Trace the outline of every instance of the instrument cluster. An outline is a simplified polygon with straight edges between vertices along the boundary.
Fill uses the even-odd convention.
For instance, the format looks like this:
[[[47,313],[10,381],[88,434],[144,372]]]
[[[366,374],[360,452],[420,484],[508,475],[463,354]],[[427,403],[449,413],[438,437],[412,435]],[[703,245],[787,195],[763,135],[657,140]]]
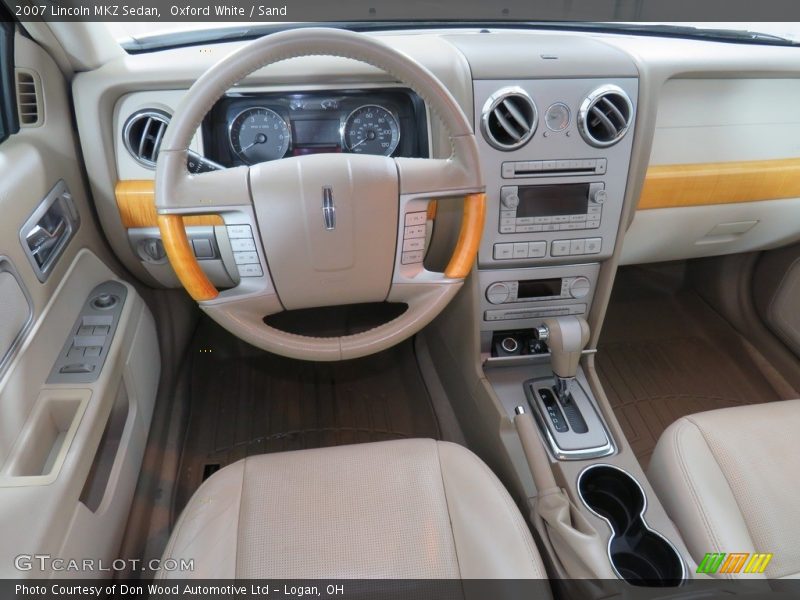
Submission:
[[[391,156],[428,157],[428,126],[424,103],[413,91],[405,89],[391,89],[317,91],[286,93],[279,92],[230,94],[219,101],[205,119],[203,126],[203,136],[206,156],[224,166],[250,165],[287,157],[316,153],[333,153],[340,152]]]

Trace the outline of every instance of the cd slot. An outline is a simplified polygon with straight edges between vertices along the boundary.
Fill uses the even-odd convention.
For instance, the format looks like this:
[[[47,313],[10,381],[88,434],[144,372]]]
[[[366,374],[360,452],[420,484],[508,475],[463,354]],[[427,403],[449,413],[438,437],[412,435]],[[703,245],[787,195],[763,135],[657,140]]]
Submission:
[[[568,171],[557,169],[523,170],[519,169],[515,170],[515,177],[532,177],[553,175],[564,176],[576,176],[588,174],[592,175],[597,173],[597,168],[584,168],[582,169],[572,169]]]

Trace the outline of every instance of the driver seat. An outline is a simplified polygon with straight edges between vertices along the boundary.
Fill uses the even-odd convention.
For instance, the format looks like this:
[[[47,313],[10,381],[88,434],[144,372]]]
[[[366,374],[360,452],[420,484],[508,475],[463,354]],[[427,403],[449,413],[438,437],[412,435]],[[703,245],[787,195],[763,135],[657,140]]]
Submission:
[[[159,572],[159,578],[358,579],[443,579],[473,578],[543,579],[547,576],[530,532],[512,498],[489,468],[470,451],[456,444],[425,439],[410,439],[252,456],[225,467],[204,482],[191,499],[177,522],[163,558],[194,559],[194,572]]]

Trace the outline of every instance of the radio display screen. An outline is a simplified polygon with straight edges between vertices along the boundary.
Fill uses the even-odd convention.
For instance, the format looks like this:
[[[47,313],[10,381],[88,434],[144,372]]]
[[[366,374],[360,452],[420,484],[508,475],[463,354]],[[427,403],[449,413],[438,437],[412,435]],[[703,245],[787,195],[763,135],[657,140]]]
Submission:
[[[519,281],[517,299],[530,298],[536,298],[554,296],[561,296],[562,281],[559,277],[558,279],[534,280]]]
[[[519,203],[516,213],[517,218],[544,216],[577,215],[587,213],[589,200],[589,183],[573,184],[519,186],[518,191]]]

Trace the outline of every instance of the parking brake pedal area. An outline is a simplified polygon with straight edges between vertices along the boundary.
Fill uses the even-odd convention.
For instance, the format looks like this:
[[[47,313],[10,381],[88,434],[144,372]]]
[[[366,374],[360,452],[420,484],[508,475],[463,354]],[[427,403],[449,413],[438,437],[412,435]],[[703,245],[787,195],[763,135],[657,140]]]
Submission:
[[[109,281],[95,287],[89,295],[47,379],[47,384],[84,384],[96,381],[103,367],[117,327],[127,294],[127,289],[122,283]]]

